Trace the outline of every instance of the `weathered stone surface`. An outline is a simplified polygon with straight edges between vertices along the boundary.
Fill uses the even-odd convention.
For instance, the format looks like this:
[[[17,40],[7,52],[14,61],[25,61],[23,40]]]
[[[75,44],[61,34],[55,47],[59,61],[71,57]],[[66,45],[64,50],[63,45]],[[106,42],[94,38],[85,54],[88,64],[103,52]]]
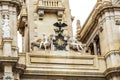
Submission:
[[[120,35],[120,31],[119,27],[120,23],[120,8],[118,0],[97,0],[97,3],[88,18],[83,27],[80,26],[80,21],[77,22],[77,39],[82,42],[79,42],[75,39],[74,43],[78,47],[72,45],[72,50],[70,44],[72,44],[71,39],[73,39],[72,30],[72,21],[73,19],[71,15],[71,11],[69,5],[69,0],[21,0],[21,2],[18,0],[0,0],[0,21],[1,19],[0,26],[2,27],[0,30],[1,34],[0,35],[0,80],[4,80],[8,79],[15,80],[120,80]],[[22,35],[22,43],[23,51],[20,53],[17,46],[17,29]],[[59,45],[62,45],[64,40],[67,44],[66,49],[56,50],[52,40],[56,40],[56,43],[59,43]],[[53,24],[60,21],[67,24],[66,27],[60,28],[52,26]],[[62,34],[62,41],[58,39],[58,40],[55,39],[57,34]],[[2,35],[2,28],[4,33]],[[4,23],[2,25],[2,19]],[[3,29],[6,27],[8,29]],[[22,7],[19,6],[22,4]],[[19,19],[17,22],[17,18]],[[43,43],[47,42],[47,44]]]

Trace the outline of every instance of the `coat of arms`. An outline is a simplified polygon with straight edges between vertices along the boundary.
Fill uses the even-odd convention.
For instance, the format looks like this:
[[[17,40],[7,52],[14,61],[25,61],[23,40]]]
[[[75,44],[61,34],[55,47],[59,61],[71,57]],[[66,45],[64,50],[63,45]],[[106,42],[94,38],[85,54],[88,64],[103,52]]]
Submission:
[[[59,22],[57,22],[53,25],[56,27],[58,27],[58,29],[54,29],[54,30],[57,35],[57,37],[56,35],[54,40],[53,38],[53,45],[55,46],[56,50],[66,50],[67,42],[67,41],[63,35],[64,29],[61,28],[68,26],[67,25],[67,24]]]

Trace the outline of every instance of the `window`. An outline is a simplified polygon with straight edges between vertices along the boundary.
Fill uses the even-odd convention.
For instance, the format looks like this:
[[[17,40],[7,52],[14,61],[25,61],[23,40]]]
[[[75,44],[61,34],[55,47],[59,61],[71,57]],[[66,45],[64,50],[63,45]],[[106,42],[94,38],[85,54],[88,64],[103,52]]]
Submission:
[[[96,47],[97,55],[101,55],[100,42],[98,34],[95,38]]]
[[[89,47],[91,55],[94,55],[94,47],[92,42]]]

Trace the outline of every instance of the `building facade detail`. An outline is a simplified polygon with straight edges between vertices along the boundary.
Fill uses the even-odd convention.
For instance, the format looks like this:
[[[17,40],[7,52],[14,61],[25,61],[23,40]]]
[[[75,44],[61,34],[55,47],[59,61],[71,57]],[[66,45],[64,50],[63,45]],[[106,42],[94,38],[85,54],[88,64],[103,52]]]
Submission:
[[[69,5],[69,0],[0,0],[0,34],[0,80],[120,80],[120,35],[119,37],[120,31],[119,27],[120,23],[120,11],[119,0],[98,0],[93,10],[83,26],[81,26],[80,21],[81,20],[77,20],[76,27],[77,25],[77,33],[76,31],[77,37],[75,38],[73,37],[72,28],[73,17],[71,15],[71,11]],[[22,52],[18,51],[17,36],[17,30],[22,36]]]

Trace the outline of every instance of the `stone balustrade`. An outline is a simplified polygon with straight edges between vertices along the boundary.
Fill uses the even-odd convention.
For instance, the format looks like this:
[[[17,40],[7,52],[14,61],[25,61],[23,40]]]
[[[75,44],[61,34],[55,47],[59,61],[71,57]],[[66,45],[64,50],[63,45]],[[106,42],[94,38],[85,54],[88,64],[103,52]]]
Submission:
[[[62,1],[60,0],[39,0],[39,6],[54,7],[61,7],[62,5]]]
[[[37,12],[39,16],[39,20],[43,20],[44,13],[46,12],[57,13],[58,17],[58,21],[61,21],[62,19],[63,13],[65,9],[62,4],[62,0],[38,0],[37,8],[36,12]]]

